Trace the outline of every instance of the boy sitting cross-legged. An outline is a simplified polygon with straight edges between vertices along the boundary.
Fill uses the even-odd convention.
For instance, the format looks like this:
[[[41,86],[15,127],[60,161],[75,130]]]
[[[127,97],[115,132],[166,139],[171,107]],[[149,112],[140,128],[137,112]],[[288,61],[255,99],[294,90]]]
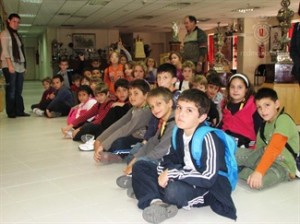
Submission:
[[[132,106],[132,107],[123,117],[113,124],[107,129],[99,136],[97,138],[94,144],[95,153],[94,154],[94,158],[96,162],[109,162],[112,160],[117,160],[121,161],[121,157],[117,155],[112,154],[111,152],[115,152],[118,150],[127,150],[129,151],[132,145],[142,141],[146,130],[146,127],[151,116],[151,113],[146,101],[149,90],[150,92],[150,87],[148,83],[144,80],[135,80],[130,83],[129,88],[129,100]]]
[[[255,96],[255,101],[258,112],[265,122],[260,128],[257,135],[256,144],[256,150],[250,150],[246,148],[239,148],[236,155],[238,164],[241,168],[241,172],[239,173],[239,177],[247,182],[250,187],[256,189],[261,189],[273,186],[276,184],[294,179],[296,176],[300,177],[299,173],[297,173],[296,161],[293,155],[299,154],[299,136],[296,125],[290,116],[280,111],[280,103],[276,91],[269,88],[260,88]]]
[[[183,92],[178,99],[175,111],[175,120],[177,127],[175,126],[172,137],[172,144],[169,154],[163,157],[163,161],[158,166],[152,162],[140,160],[135,163],[132,170],[132,185],[135,195],[138,200],[138,207],[143,209],[143,218],[150,223],[159,223],[176,215],[179,208],[189,209],[192,207],[200,207],[209,205],[215,212],[229,218],[236,219],[236,210],[231,197],[231,183],[228,178],[220,174],[221,171],[227,172],[227,164],[225,161],[225,143],[218,136],[215,132],[209,132],[203,135],[203,141],[198,144],[192,144],[199,139],[193,136],[206,129],[207,125],[204,123],[206,119],[210,104],[209,100],[205,94],[199,90],[195,89],[190,89]],[[224,135],[226,135],[223,131],[219,130]],[[232,144],[235,144],[232,138]]]
[[[150,91],[147,98],[147,101],[152,113],[159,121],[159,122],[156,128],[156,134],[152,137],[135,153],[133,158],[124,170],[125,175],[121,176],[117,179],[117,183],[120,187],[125,188],[131,188],[131,176],[128,175],[131,174],[133,164],[138,160],[144,160],[151,161],[156,165],[168,151],[170,147],[170,141],[172,133],[172,130],[175,124],[173,106],[173,96],[172,92],[168,89],[163,87],[158,87]]]

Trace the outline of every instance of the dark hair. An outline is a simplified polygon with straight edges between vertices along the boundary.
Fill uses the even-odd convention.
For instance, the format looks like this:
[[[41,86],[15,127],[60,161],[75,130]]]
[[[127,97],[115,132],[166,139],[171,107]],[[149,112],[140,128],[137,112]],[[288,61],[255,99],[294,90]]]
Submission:
[[[118,79],[114,84],[114,89],[116,92],[118,88],[121,87],[127,89],[129,89],[129,81],[125,79],[121,78],[122,79]]]
[[[181,53],[177,51],[171,51],[169,54],[169,59],[170,61],[173,54],[174,54],[178,57],[181,62],[182,62],[183,58]]]
[[[133,80],[133,81],[129,83],[129,89],[136,88],[142,91],[144,95],[148,93],[150,90],[150,86],[148,82],[142,79],[136,79],[138,80]]]
[[[163,87],[159,87],[152,89],[148,94],[147,99],[149,99],[151,97],[157,97],[161,96],[166,103],[167,103],[171,100],[173,100],[173,95],[171,91],[167,88]]]
[[[69,63],[69,61],[65,58],[63,58],[59,60],[59,64],[63,63],[61,62],[65,62]]]
[[[46,77],[40,81],[43,83],[46,82],[51,83],[52,81],[53,80],[49,77]]]
[[[184,91],[183,91],[181,95],[178,98],[177,102],[181,101],[185,101],[194,103],[197,108],[198,108],[199,116],[203,115],[208,113],[210,109],[210,101],[205,93],[197,89],[189,89]]]
[[[218,73],[214,70],[209,70],[206,77],[207,79],[207,83],[212,85],[216,85],[216,86],[220,87],[222,86],[222,82],[220,77]]]
[[[274,100],[274,102],[278,100],[278,96],[276,91],[270,88],[263,87],[265,88],[260,88],[255,95],[255,100],[260,100],[264,98],[270,98],[273,102]]]
[[[82,76],[78,74],[74,74],[72,77],[72,82],[74,82],[78,80],[82,80],[81,79]]]
[[[93,92],[91,88],[87,85],[81,85],[78,90],[77,93],[78,96],[79,92],[85,92],[89,95],[92,95],[93,97]]]
[[[195,22],[193,23],[197,24],[197,20],[195,16],[189,15],[185,17],[187,18],[191,21],[189,22]]]
[[[226,88],[228,94],[227,95],[227,102],[230,102],[231,100],[231,98],[229,92],[230,85],[232,81],[233,80],[237,78],[241,80],[242,80],[245,85],[247,89],[247,91],[245,97],[245,102],[247,102],[247,101],[251,95],[254,95],[254,88],[252,84],[251,84],[249,79],[246,75],[241,73],[239,73],[232,75],[229,79]]]
[[[10,20],[14,18],[22,19],[21,18],[17,13],[12,13],[8,16],[8,20]]]
[[[58,74],[56,76],[55,74],[52,78],[52,82],[53,80],[54,79],[59,79],[62,83],[64,80],[64,79],[62,75]]]
[[[161,64],[157,69],[157,74],[165,72],[170,73],[172,77],[177,77],[177,71],[176,67],[172,64],[168,63],[163,63],[165,64]]]

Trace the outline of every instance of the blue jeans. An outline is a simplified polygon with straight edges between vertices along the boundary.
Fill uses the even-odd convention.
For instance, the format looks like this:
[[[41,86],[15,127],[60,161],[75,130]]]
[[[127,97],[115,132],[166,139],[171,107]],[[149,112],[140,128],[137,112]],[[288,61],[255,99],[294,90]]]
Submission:
[[[179,208],[186,207],[199,207],[206,206],[210,204],[210,194],[208,189],[196,187],[179,180],[169,181],[169,182],[166,188],[161,188],[158,183],[157,165],[151,161],[140,160],[135,163],[133,167],[132,174],[132,185],[135,195],[138,200],[138,206],[140,209],[144,209],[149,206],[153,199],[160,199],[166,203],[175,205]],[[197,199],[199,200],[192,200]]]
[[[6,82],[6,88],[5,86],[6,94],[5,96],[6,100],[6,112],[8,116],[15,116],[22,115],[24,112],[24,104],[22,95],[24,78],[24,73],[17,73],[19,72],[11,73],[9,72],[8,68],[4,68],[2,69]]]

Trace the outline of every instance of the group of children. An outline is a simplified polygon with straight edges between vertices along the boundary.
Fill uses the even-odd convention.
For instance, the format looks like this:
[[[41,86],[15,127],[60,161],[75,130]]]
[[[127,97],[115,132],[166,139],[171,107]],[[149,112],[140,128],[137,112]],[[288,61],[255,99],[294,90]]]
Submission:
[[[52,88],[48,79],[43,81],[46,90],[40,103],[32,106],[34,111],[41,110],[48,117],[63,115],[69,114],[66,126],[62,128],[63,136],[85,143],[78,146],[81,151],[94,151],[94,161],[104,163],[127,162],[122,174],[116,181],[118,186],[127,189],[127,195],[138,200],[138,207],[143,209],[143,218],[150,223],[159,223],[176,215],[178,208],[189,209],[193,207],[209,206],[218,214],[236,220],[236,209],[230,194],[233,190],[232,179],[237,179],[237,166],[239,167],[239,178],[246,181],[251,188],[263,189],[284,181],[295,179],[298,174],[295,160],[287,145],[291,147],[294,153],[299,154],[299,135],[295,124],[289,116],[280,112],[280,103],[275,91],[268,88],[260,88],[256,94],[247,76],[243,74],[234,74],[228,80],[225,93],[220,91],[222,85],[219,75],[214,71],[209,71],[207,75],[195,75],[195,65],[187,61],[177,66],[173,63],[165,63],[154,69],[154,65],[148,81],[143,63],[136,63],[130,68],[129,63],[122,65],[118,62],[119,58],[117,53],[112,53],[110,66],[104,71],[103,81],[91,88],[82,84],[77,91],[79,103],[75,108],[71,90],[64,86],[62,75],[57,75],[52,78]],[[220,129],[223,136],[231,136],[236,143],[230,145],[214,131]],[[177,54],[171,53],[170,60],[178,63]],[[195,136],[195,132],[204,133],[201,141]],[[238,146],[235,157],[228,155],[228,150],[235,151]],[[208,126],[213,127],[209,132],[204,132]],[[227,176],[229,172],[236,173],[233,177]],[[126,71],[133,68],[133,73]],[[228,159],[233,163],[229,164]]]

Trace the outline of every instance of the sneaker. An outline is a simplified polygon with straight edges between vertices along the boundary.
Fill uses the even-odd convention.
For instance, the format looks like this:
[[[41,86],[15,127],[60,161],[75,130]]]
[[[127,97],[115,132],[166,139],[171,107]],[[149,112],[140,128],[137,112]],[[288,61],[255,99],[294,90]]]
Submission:
[[[46,113],[42,110],[38,108],[36,108],[32,111],[37,115],[40,116],[44,116],[44,113]]]
[[[81,140],[84,144],[85,143],[90,140],[92,140],[90,139],[94,140],[94,135],[90,134],[86,134],[81,136]]]
[[[111,153],[112,152],[102,152],[101,155],[101,162],[105,164],[118,163],[119,163],[123,161],[121,157],[119,155]]]
[[[93,151],[94,149],[94,144],[95,140],[94,139],[90,139],[90,140],[83,144],[80,144],[79,146],[79,150],[82,151]]]
[[[73,130],[69,130],[69,132],[68,130],[64,137],[67,139],[71,139],[74,137],[72,136]]]
[[[128,191],[126,192],[128,197],[133,199],[137,199],[136,198],[134,191],[132,187],[130,187],[126,190]]]
[[[178,210],[177,206],[164,203],[165,202],[158,201],[156,202],[155,202],[148,207],[143,210],[143,217],[147,222],[154,223],[160,223],[169,218],[173,217],[177,214]]]
[[[116,184],[121,188],[128,188],[132,187],[132,176],[130,175],[123,175],[119,177],[116,180]]]

